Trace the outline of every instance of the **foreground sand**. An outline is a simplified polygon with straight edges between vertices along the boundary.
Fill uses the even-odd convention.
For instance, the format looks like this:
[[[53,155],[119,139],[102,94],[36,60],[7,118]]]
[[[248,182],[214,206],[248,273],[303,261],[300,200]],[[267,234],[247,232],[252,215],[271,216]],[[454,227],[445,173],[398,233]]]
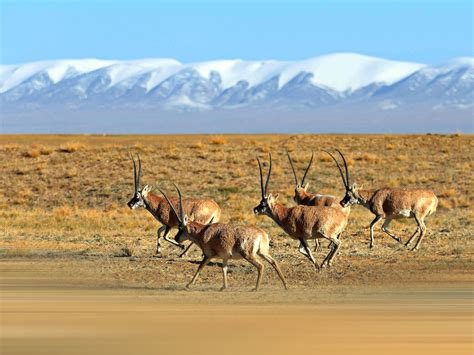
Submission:
[[[354,354],[471,354],[473,349],[473,315],[472,282],[432,284],[405,287],[399,286],[326,286],[309,289],[294,288],[286,292],[268,285],[259,293],[236,290],[222,293],[211,290],[207,287],[192,291],[168,290],[164,288],[106,288],[84,285],[71,278],[64,278],[61,273],[35,261],[36,269],[32,270],[31,261],[21,262],[1,261],[2,284],[1,331],[1,351],[5,354],[206,354],[213,352],[224,354],[306,354],[325,353]]]

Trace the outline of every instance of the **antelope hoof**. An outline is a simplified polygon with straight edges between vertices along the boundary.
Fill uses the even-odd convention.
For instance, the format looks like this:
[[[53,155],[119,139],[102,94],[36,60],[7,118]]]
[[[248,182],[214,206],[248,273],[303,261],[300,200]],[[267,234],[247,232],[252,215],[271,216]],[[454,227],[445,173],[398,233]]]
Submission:
[[[218,290],[221,292],[225,291],[227,288],[228,287],[223,286]]]
[[[400,243],[402,243],[402,239],[399,237],[394,238]]]
[[[415,247],[410,250],[414,251],[417,251],[418,249],[419,248]]]
[[[190,288],[192,284],[190,283],[188,283],[185,287],[186,289],[190,289]]]
[[[161,251],[156,251],[156,252],[153,256],[153,257],[158,258],[162,258],[162,254]]]
[[[258,292],[259,289],[256,287],[252,289],[251,292]]]
[[[408,247],[409,243],[408,240],[405,244],[404,242],[404,246],[407,247]]]
[[[374,246],[375,245],[371,244],[370,243],[369,248],[373,249],[371,248],[374,248]]]
[[[180,253],[178,257],[181,258],[182,258],[187,254],[184,252],[182,253]]]

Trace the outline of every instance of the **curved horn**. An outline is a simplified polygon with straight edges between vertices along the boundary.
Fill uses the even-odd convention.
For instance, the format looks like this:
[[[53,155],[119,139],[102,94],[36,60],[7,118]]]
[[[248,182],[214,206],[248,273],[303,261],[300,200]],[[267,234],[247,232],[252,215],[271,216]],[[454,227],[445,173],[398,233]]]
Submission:
[[[269,169],[267,177],[265,184],[265,196],[268,196],[267,191],[268,193],[268,186],[271,173],[272,169],[272,157],[270,152],[269,155]]]
[[[351,185],[350,184],[348,168],[346,160],[344,156],[340,150],[338,149],[335,150],[339,153],[339,154],[343,160],[344,165],[346,174],[346,178],[347,186]]]
[[[177,185],[173,183],[174,186],[178,193],[179,197],[179,207],[180,217],[181,221],[184,221],[184,215],[185,215],[184,211],[182,198],[182,194],[180,190]]]
[[[138,191],[137,186],[137,179],[136,164],[134,159],[132,155],[129,153],[130,154],[130,158],[131,158],[133,162],[134,178],[134,184],[135,192],[137,192]]]
[[[259,169],[260,183],[262,199],[266,198],[265,197],[263,181],[263,175],[262,168],[260,160],[257,155],[257,157],[256,158],[258,163]]]
[[[180,220],[180,218],[176,210],[166,194],[163,190],[159,189],[159,190],[161,193],[163,195],[170,206],[175,214],[177,219],[180,224],[182,224],[182,220]]]
[[[343,172],[337,160],[330,152],[323,150],[325,152],[330,155],[332,159],[333,159],[337,166],[340,174],[343,181],[344,186],[347,190],[348,186],[346,183]]]
[[[137,180],[137,184],[138,190],[141,190],[141,185],[140,187],[141,181],[140,183],[141,173],[141,162],[140,157],[137,153],[138,161],[138,169]]]
[[[293,163],[290,155],[288,151],[287,152],[288,159],[289,161],[291,166],[295,181],[295,185],[297,186],[299,185],[297,177],[294,166],[293,167]]]
[[[314,152],[312,152],[312,155],[309,163],[307,167],[301,182],[301,186],[305,185],[304,184],[305,179],[308,172],[312,164],[314,156]]]

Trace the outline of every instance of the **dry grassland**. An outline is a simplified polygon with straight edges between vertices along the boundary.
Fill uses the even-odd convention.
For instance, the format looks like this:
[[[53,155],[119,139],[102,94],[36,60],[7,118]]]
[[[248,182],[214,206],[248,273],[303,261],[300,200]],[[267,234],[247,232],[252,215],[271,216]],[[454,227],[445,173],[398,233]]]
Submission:
[[[0,136],[0,270],[4,276],[2,289],[3,321],[2,349],[7,353],[84,353],[204,353],[216,343],[223,353],[248,353],[273,354],[329,352],[352,353],[468,353],[472,346],[473,216],[473,136],[458,135],[380,136],[354,135],[94,136],[5,136]],[[251,209],[259,203],[260,192],[255,154],[264,157],[271,151],[275,160],[270,190],[279,193],[282,203],[292,206],[293,180],[285,151],[290,151],[298,169],[302,172],[313,150],[317,159],[308,178],[312,192],[342,195],[343,188],[334,163],[320,149],[342,149],[348,157],[352,178],[367,188],[387,186],[424,187],[433,189],[439,198],[438,212],[426,220],[428,231],[419,251],[411,252],[378,230],[375,234],[376,247],[369,250],[369,224],[373,216],[360,206],[354,207],[334,267],[319,274],[297,250],[297,242],[290,239],[268,218],[254,216]],[[279,261],[291,289],[284,293],[273,270],[267,266],[260,295],[247,293],[254,285],[256,274],[253,267],[244,262],[233,262],[229,269],[229,291],[222,294],[215,292],[221,285],[221,270],[215,263],[204,270],[193,291],[183,291],[195,270],[201,254],[196,248],[184,259],[179,259],[176,247],[163,242],[163,259],[154,258],[157,223],[145,210],[130,211],[126,205],[133,192],[133,171],[129,153],[140,154],[143,166],[142,183],[171,190],[172,182],[176,182],[187,196],[206,196],[214,198],[224,211],[222,221],[260,226],[269,231],[272,239],[272,254]],[[391,228],[405,240],[416,229],[413,220],[394,221]],[[215,336],[206,331],[216,325],[221,329]],[[324,244],[317,257],[320,262],[327,250]],[[189,335],[183,324],[199,329]],[[233,328],[235,332],[230,335],[222,330]],[[374,309],[374,302],[387,304]],[[330,304],[349,304],[348,308]]]
[[[446,273],[462,276],[472,271],[472,205],[474,186],[472,177],[474,140],[472,136],[457,135],[383,136],[346,135],[176,136],[84,136],[0,136],[1,188],[0,231],[0,247],[3,258],[68,258],[71,262],[86,261],[94,266],[87,273],[106,273],[99,278],[106,282],[167,287],[182,285],[183,279],[188,279],[196,265],[176,259],[178,249],[164,242],[164,260],[148,258],[154,254],[157,224],[145,210],[130,211],[125,205],[133,192],[132,165],[128,153],[140,154],[143,164],[142,182],[170,190],[173,182],[177,183],[188,196],[210,196],[222,206],[224,222],[259,225],[269,231],[272,238],[273,253],[280,261],[292,284],[307,287],[323,284],[341,283],[346,284],[423,281],[449,278]],[[289,165],[284,154],[287,148],[292,153],[297,167],[302,173],[313,150],[317,156],[309,178],[311,191],[342,196],[343,190],[336,168],[329,157],[319,150],[341,148],[348,158],[353,179],[366,187],[397,186],[432,188],[440,199],[438,212],[427,220],[429,230],[419,252],[411,253],[378,230],[376,234],[376,249],[368,249],[368,225],[373,216],[359,205],[354,208],[343,239],[344,243],[333,270],[316,275],[310,265],[296,250],[296,242],[289,239],[269,218],[253,216],[252,209],[259,201],[258,171],[255,160],[255,154],[265,157],[271,150],[275,161],[270,190],[280,193],[281,202],[292,205],[293,182]],[[231,278],[231,286],[243,283],[250,286],[254,277],[253,268],[246,266],[236,269]],[[405,238],[415,229],[414,220],[394,221],[392,229]],[[221,282],[214,272],[208,271],[202,275],[212,274],[207,282]],[[187,258],[191,261],[199,259],[200,253],[195,249]],[[274,276],[270,270],[266,275],[276,284]]]

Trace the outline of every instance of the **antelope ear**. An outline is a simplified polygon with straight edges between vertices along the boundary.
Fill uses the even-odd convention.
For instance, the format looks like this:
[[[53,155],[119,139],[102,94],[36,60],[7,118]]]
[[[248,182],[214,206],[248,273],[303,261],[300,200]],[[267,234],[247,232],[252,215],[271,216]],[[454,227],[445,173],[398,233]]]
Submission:
[[[303,189],[306,191],[309,186],[309,182],[303,185]]]
[[[279,195],[277,192],[274,196],[273,194],[273,199],[276,201],[278,199]]]
[[[353,191],[355,191],[359,189],[360,187],[355,183],[353,183],[352,188]]]
[[[186,226],[187,226],[189,219],[188,221],[188,216],[186,215],[184,215],[183,221],[183,225]]]

